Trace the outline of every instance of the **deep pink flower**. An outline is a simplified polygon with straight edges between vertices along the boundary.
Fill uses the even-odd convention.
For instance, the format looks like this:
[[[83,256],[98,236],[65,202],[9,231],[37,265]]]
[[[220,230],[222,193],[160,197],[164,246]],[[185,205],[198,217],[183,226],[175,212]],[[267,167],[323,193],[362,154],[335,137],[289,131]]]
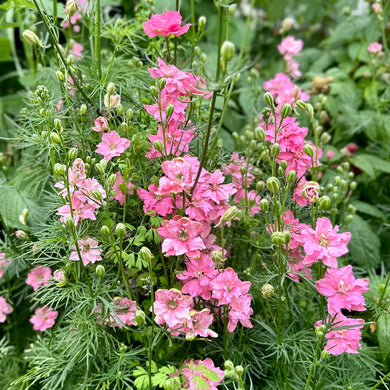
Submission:
[[[174,209],[174,201],[172,195],[164,195],[159,192],[157,186],[153,184],[149,185],[148,191],[141,188],[137,189],[137,194],[140,199],[143,200],[144,204],[143,209],[145,213],[152,211],[162,216],[165,216],[173,213]]]
[[[119,134],[115,131],[111,131],[102,135],[102,142],[97,145],[96,153],[103,155],[105,160],[108,161],[112,158],[116,156],[120,156],[130,145],[130,140],[124,138],[120,138]]]
[[[250,306],[252,297],[251,294],[245,294],[245,295],[238,297],[233,296],[229,305],[230,310],[229,313],[228,331],[233,333],[239,321],[244,327],[250,328],[254,328],[249,318],[253,314],[253,310]]]
[[[219,205],[222,202],[228,201],[230,197],[237,192],[237,190],[233,184],[221,184],[224,182],[225,178],[221,170],[217,169],[211,174],[209,173],[205,175],[205,180],[206,182],[204,186],[202,186],[202,195],[205,197],[210,199]]]
[[[174,327],[179,324],[181,324],[185,321],[191,319],[190,311],[193,304],[192,298],[187,295],[183,295],[179,290],[173,289],[168,290],[164,289],[158,289],[155,294],[154,310],[155,316],[155,320],[159,325],[166,323],[170,327]]]
[[[295,56],[299,54],[303,47],[303,41],[298,39],[296,39],[292,36],[287,36],[282,40],[280,45],[278,45],[278,48],[279,52],[285,57],[283,58],[287,60],[292,58],[292,56]]]
[[[78,245],[80,252],[81,258],[85,267],[88,263],[94,263],[102,260],[101,253],[101,249],[98,248],[98,241],[94,239],[89,237],[85,237],[85,238],[78,240]],[[75,261],[79,261],[80,259],[77,250],[76,245],[72,245],[72,252],[70,255],[69,259]]]
[[[8,303],[6,302],[5,298],[0,296],[0,323],[2,323],[6,321],[6,316],[11,313],[13,312],[13,310],[12,306]]]
[[[52,277],[51,269],[49,267],[45,267],[38,265],[31,271],[27,274],[26,284],[27,284],[33,287],[34,291],[35,291],[42,285],[47,285],[49,284]]]
[[[212,298],[218,299],[218,305],[222,305],[231,303],[233,296],[237,298],[248,293],[251,283],[247,281],[242,282],[238,277],[237,273],[230,267],[228,267],[219,274],[215,279],[211,281],[212,294]]]
[[[108,118],[102,116],[95,119],[95,127],[92,127],[92,131],[93,130],[97,132],[102,132],[108,130],[109,128]]]
[[[146,34],[150,37],[154,37],[160,35],[167,37],[172,35],[179,36],[187,32],[191,24],[187,24],[181,27],[182,21],[182,17],[178,11],[165,11],[161,14],[152,14],[151,18],[147,21],[143,23],[143,28]]]
[[[363,293],[369,290],[368,285],[370,280],[366,279],[355,279],[353,275],[352,266],[350,265],[340,268],[331,268],[327,270],[323,279],[316,281],[315,285],[318,291],[324,296],[328,297],[328,312],[332,315],[339,313],[343,309],[358,311],[365,311],[365,305]]]
[[[163,221],[160,228],[157,229],[158,234],[163,238],[162,248],[162,252],[169,256],[177,256],[185,254],[189,257],[199,257],[200,253],[200,250],[205,249],[205,245],[200,235],[203,228],[201,223],[193,221],[188,218],[177,215],[172,219]]]
[[[40,307],[35,310],[35,314],[31,317],[29,321],[33,324],[33,328],[34,330],[38,330],[42,332],[47,329],[52,328],[55,323],[55,321],[58,316],[58,312],[53,310],[52,308],[46,307]]]
[[[337,225],[333,228],[329,218],[318,218],[316,225],[316,229],[314,230],[309,227],[301,230],[301,237],[303,241],[303,245],[306,255],[303,263],[311,265],[319,259],[321,259],[323,263],[329,267],[337,267],[337,258],[349,252],[347,246],[352,234],[348,232],[337,234],[339,229]]]
[[[325,338],[329,340],[328,341],[324,349],[328,351],[332,355],[339,355],[345,352],[348,353],[358,353],[357,349],[361,347],[360,343],[361,335],[361,330],[363,327],[364,319],[357,319],[347,318],[340,313],[338,313],[333,323],[334,325],[332,326],[331,331],[325,334]],[[340,329],[341,327],[345,327],[350,325],[350,328],[344,329]]]
[[[116,172],[116,176],[117,176],[116,180],[113,186],[113,190],[118,194],[114,196],[111,196],[111,199],[117,199],[121,206],[122,205],[124,204],[126,197],[127,194],[133,194],[133,189],[136,187],[130,182],[124,182],[123,178],[120,172]]]

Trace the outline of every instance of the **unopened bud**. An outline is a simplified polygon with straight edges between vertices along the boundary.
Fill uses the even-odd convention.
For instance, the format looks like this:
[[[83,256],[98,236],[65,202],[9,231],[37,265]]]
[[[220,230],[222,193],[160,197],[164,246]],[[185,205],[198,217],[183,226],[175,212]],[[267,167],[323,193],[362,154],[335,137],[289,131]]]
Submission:
[[[144,246],[140,249],[138,255],[141,259],[142,260],[148,263],[150,263],[153,257],[152,253],[151,253],[150,249]]]
[[[289,230],[287,230],[283,231],[283,232],[285,240],[285,244],[289,244],[289,243],[291,240],[291,234]]]
[[[96,189],[92,190],[91,193],[92,197],[98,200],[102,200],[102,195],[100,191]]]
[[[262,200],[261,198],[260,204],[259,202],[260,206],[260,207],[262,211],[267,212],[269,208],[269,203],[267,199],[263,198]]]
[[[107,94],[110,96],[115,94],[116,88],[114,83],[110,82],[107,86]]]
[[[237,4],[233,4],[228,7],[228,11],[230,15],[233,15],[237,9]]]
[[[140,310],[137,310],[135,314],[135,319],[136,321],[138,326],[142,326],[143,325],[146,323],[146,317],[144,311]]]
[[[200,16],[198,19],[198,25],[200,29],[203,29],[204,28],[207,21],[206,17],[204,16]]]
[[[329,356],[329,351],[325,350],[324,349],[321,353],[321,359],[323,359],[323,360],[328,358]]]
[[[224,41],[221,47],[221,55],[224,61],[228,62],[233,58],[235,50],[235,47],[233,43],[229,41]]]
[[[269,177],[266,182],[266,183],[268,190],[274,194],[276,194],[279,192],[280,186],[280,180],[275,177]]]
[[[15,233],[16,237],[20,240],[24,240],[24,241],[28,240],[28,236],[26,232],[22,230],[17,230]]]
[[[82,104],[80,108],[80,115],[83,115],[87,112],[87,108],[86,104]]]
[[[99,264],[96,268],[96,270],[95,271],[98,276],[101,277],[105,274],[105,268],[104,266]]]
[[[66,12],[69,18],[74,15],[77,11],[77,6],[74,0],[68,0],[66,4]]]
[[[256,183],[256,191],[259,192],[263,191],[265,188],[265,183],[264,181],[260,181]]]
[[[122,122],[121,125],[122,129],[126,134],[128,131],[128,126],[127,122]]]
[[[295,183],[295,182],[297,178],[297,174],[295,170],[290,170],[287,175],[287,179],[288,183],[292,184]]]
[[[58,71],[56,73],[57,79],[60,81],[64,81],[65,79],[65,77],[63,73],[64,72]]]
[[[110,230],[108,226],[107,225],[103,225],[100,230],[101,235],[106,236],[108,236],[110,234]]]
[[[235,369],[236,373],[240,376],[243,374],[244,370],[244,368],[240,365],[236,366]]]
[[[275,107],[273,95],[272,97],[271,93],[267,92],[263,95],[263,98],[265,102],[268,106],[272,108],[273,107]]]
[[[261,127],[257,127],[255,130],[255,135],[259,141],[260,140],[262,143],[265,139],[265,132],[263,128]]]
[[[70,229],[73,229],[75,226],[75,224],[73,219],[74,218],[68,217],[65,222],[66,227]]]
[[[272,242],[276,245],[281,245],[285,244],[285,236],[283,232],[276,231],[272,233],[271,238]]]
[[[306,110],[307,105],[306,104],[306,103],[301,100],[298,100],[296,103],[297,107],[301,109]]]
[[[331,204],[331,201],[329,197],[325,195],[326,196],[322,196],[319,200],[319,205],[321,209],[325,210],[329,208]]]
[[[158,140],[154,142],[153,145],[153,146],[157,151],[162,152],[163,148],[163,144],[162,141]]]
[[[346,216],[345,223],[348,224],[352,222],[353,220],[353,215],[350,214]]]
[[[126,228],[124,224],[120,223],[119,222],[116,226],[115,231],[116,236],[120,237],[124,237],[126,233]]]
[[[30,30],[26,30],[22,33],[24,40],[25,38],[26,42],[32,45],[35,45],[42,46],[42,44],[40,40],[36,34],[32,31]]]
[[[126,117],[128,121],[131,121],[134,115],[134,114],[132,109],[128,109],[126,113]]]
[[[61,142],[61,138],[60,137],[57,133],[53,132],[51,133],[50,134],[50,139],[53,140],[51,141],[55,143],[59,143]]]
[[[305,144],[304,149],[303,149],[305,154],[312,158],[314,155],[313,147],[309,144]]]
[[[53,279],[57,282],[57,286],[59,287],[63,287],[67,284],[68,280],[67,276],[64,270],[60,269],[57,270],[53,272]]]
[[[174,111],[174,106],[172,104],[168,104],[165,111],[167,119],[168,117],[169,119],[172,115]]]
[[[166,83],[166,82],[165,78],[161,78],[158,83],[158,88],[161,90],[165,87]]]
[[[113,187],[117,179],[117,175],[115,174],[111,174],[108,179],[108,183],[110,187]]]
[[[280,111],[281,117],[283,119],[289,116],[291,112],[291,105],[287,103],[284,103]]]
[[[240,212],[238,208],[235,206],[231,206],[224,214],[221,218],[220,221],[220,223],[234,220],[238,216]]]
[[[53,168],[53,170],[55,175],[60,177],[64,176],[65,172],[65,170],[62,164],[56,163]]]
[[[79,151],[75,148],[73,148],[69,150],[68,155],[70,160],[72,160],[76,159],[78,152]]]
[[[62,126],[62,121],[60,119],[56,118],[54,120],[54,128],[55,126],[56,130],[60,130]]]
[[[224,366],[225,370],[232,370],[234,369],[234,365],[232,361],[231,360],[227,360],[224,362]]]
[[[118,115],[121,115],[121,117],[124,113],[124,108],[122,104],[118,104],[116,108],[117,110]]]
[[[219,265],[220,263],[221,265],[224,260],[224,257],[223,259],[221,251],[215,250],[211,252],[211,258],[214,263]]]
[[[271,149],[270,153],[271,157],[276,158],[280,153],[281,148],[279,144],[278,143],[274,143],[271,148]]]
[[[262,294],[264,298],[269,298],[273,296],[274,294],[274,287],[270,284],[264,284],[261,289]]]
[[[149,88],[149,90],[150,92],[153,97],[157,98],[159,95],[159,91],[157,87],[153,85]]]
[[[355,190],[357,187],[357,182],[353,181],[350,183],[350,188],[351,190]]]

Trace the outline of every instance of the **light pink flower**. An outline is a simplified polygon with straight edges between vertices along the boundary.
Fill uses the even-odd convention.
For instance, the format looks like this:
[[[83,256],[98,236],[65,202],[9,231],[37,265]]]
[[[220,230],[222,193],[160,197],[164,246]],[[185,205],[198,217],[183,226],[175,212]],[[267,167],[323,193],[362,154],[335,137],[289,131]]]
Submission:
[[[13,310],[12,306],[8,303],[6,302],[5,298],[0,296],[0,323],[2,323],[6,321],[6,316],[11,313],[13,312]]]
[[[119,94],[116,94],[112,95],[106,94],[104,98],[104,104],[107,109],[111,109],[115,108],[121,103],[121,99]]]
[[[156,322],[161,325],[165,323],[170,327],[177,327],[175,326],[191,319],[190,311],[193,304],[192,298],[187,295],[183,295],[179,290],[173,289],[168,290],[164,289],[158,289],[155,294],[154,310]]]
[[[298,78],[302,76],[302,74],[299,69],[299,64],[294,59],[290,59],[286,61],[286,73],[290,74],[293,79]]]
[[[57,269],[59,270],[54,271],[53,275],[53,279],[57,282],[59,286],[64,286],[67,282],[67,277],[65,271],[61,269]]]
[[[114,157],[119,156],[130,146],[130,140],[124,138],[120,138],[119,134],[115,131],[110,131],[110,132],[102,134],[102,142],[98,144],[96,152],[104,156],[104,160],[109,161]]]
[[[52,277],[51,269],[49,267],[45,267],[38,265],[31,271],[27,274],[26,284],[27,284],[33,287],[34,291],[35,291],[42,285],[47,285],[49,284]]]
[[[191,340],[197,336],[204,337],[218,337],[217,333],[209,328],[213,321],[213,316],[208,308],[206,308],[200,311],[191,310],[190,313],[191,318],[189,321],[185,321],[184,324],[183,330],[185,333],[187,339]]]
[[[33,324],[33,329],[41,331],[41,332],[54,326],[56,318],[58,317],[58,312],[53,310],[52,308],[46,307],[40,307],[35,310],[35,314],[31,317],[29,321]]]
[[[371,6],[375,14],[379,14],[383,12],[382,8],[380,3],[376,2],[371,5],[373,6]]]
[[[373,54],[379,54],[382,50],[382,45],[377,42],[372,42],[368,47],[368,51]]]
[[[86,204],[76,196],[71,197],[74,223],[77,227],[78,221],[86,219],[96,220],[96,217],[94,213],[96,207],[88,203]],[[57,214],[61,216],[60,220],[65,226],[66,219],[71,218],[71,213],[70,206],[68,203],[62,206],[57,209]]]
[[[0,278],[2,278],[4,274],[4,272],[9,266],[12,262],[10,258],[6,258],[5,256],[7,255],[4,253],[0,253]]]
[[[133,325],[138,325],[135,318],[135,314],[138,308],[135,302],[127,298],[116,298],[113,303],[114,309],[117,316],[124,323],[122,324],[130,326]],[[123,326],[116,318],[113,313],[111,316],[111,325],[120,327],[118,328],[123,328]]]
[[[116,172],[116,176],[117,176],[116,180],[113,186],[113,190],[118,194],[114,196],[111,196],[111,199],[117,199],[121,206],[122,205],[124,204],[126,197],[127,194],[133,194],[133,189],[136,187],[130,182],[124,182],[123,178],[120,172]]]
[[[328,297],[328,312],[332,315],[339,313],[343,309],[358,311],[365,311],[365,305],[363,293],[369,290],[368,285],[370,280],[366,279],[355,279],[352,270],[352,266],[349,265],[341,268],[331,268],[327,270],[323,279],[316,281],[315,285],[321,295]]]
[[[332,355],[339,355],[345,352],[348,353],[358,353],[357,349],[361,347],[360,343],[361,335],[361,330],[363,327],[364,319],[357,319],[347,318],[340,313],[338,313],[333,323],[333,325],[330,332],[326,333],[325,337],[328,341],[324,349],[328,351]],[[339,329],[342,327],[346,327],[350,325],[350,328],[344,329]]]
[[[143,200],[144,204],[143,209],[145,213],[152,211],[162,216],[165,216],[173,213],[174,209],[174,201],[172,195],[164,195],[159,192],[157,186],[153,184],[149,185],[148,191],[141,188],[137,189],[137,194],[140,199]]]
[[[238,297],[233,296],[229,305],[230,310],[229,313],[228,331],[233,333],[239,321],[244,327],[250,328],[254,328],[249,318],[253,314],[253,310],[250,306],[252,297],[251,294],[245,294],[245,295]]]
[[[212,297],[213,298],[218,300],[218,305],[222,305],[231,303],[233,297],[239,298],[243,295],[247,294],[250,288],[251,284],[249,281],[242,282],[238,277],[237,273],[230,267],[228,267],[219,274],[216,278],[211,281]]]
[[[181,27],[182,21],[182,17],[178,11],[164,11],[163,14],[152,14],[151,18],[147,21],[143,23],[143,28],[146,34],[150,37],[154,37],[160,35],[167,37],[172,35],[179,36],[187,32],[191,24],[187,24]]]
[[[108,130],[109,128],[108,118],[102,116],[95,119],[95,127],[92,127],[92,131],[93,130],[97,132],[102,132]]]
[[[77,241],[80,252],[81,258],[85,267],[88,263],[94,263],[102,260],[101,253],[101,249],[98,248],[98,240],[88,237],[83,238]],[[79,261],[80,259],[77,250],[76,245],[72,245],[72,252],[69,259],[75,261]]]
[[[301,230],[301,236],[303,243],[303,245],[306,255],[303,263],[310,265],[320,259],[321,259],[323,263],[329,267],[337,267],[337,258],[349,252],[348,251],[347,245],[351,237],[351,232],[346,232],[338,234],[339,227],[337,225],[333,228],[329,218],[318,218],[316,225],[316,229],[314,230],[308,227]]]
[[[296,39],[292,36],[287,36],[282,40],[280,45],[278,45],[278,49],[281,55],[282,54],[286,60],[291,59],[292,56],[295,56],[299,54],[303,47],[303,41],[298,39]]]
[[[76,57],[82,57],[82,52],[84,49],[83,45],[79,43],[75,42],[74,42],[70,51],[71,54]]]
[[[158,234],[163,238],[162,248],[162,252],[169,256],[177,256],[185,254],[189,257],[199,257],[200,253],[200,250],[205,249],[205,245],[200,235],[203,228],[201,223],[193,221],[188,218],[177,215],[172,219],[163,221],[160,228],[157,229]]]
[[[329,159],[333,159],[335,155],[335,152],[331,150],[328,150],[326,154],[326,157]]]
[[[301,194],[304,199],[308,200],[310,204],[315,202],[319,199],[320,191],[320,186],[317,182],[311,181],[307,181],[304,185],[302,189]]]
[[[182,369],[182,373],[186,379],[186,381],[183,388],[187,389],[192,390],[199,388],[197,385],[198,380],[195,378],[199,377],[203,378],[208,386],[207,389],[212,390],[218,390],[217,387],[223,381],[224,377],[224,372],[219,367],[215,367],[213,362],[209,357],[204,360],[193,360],[195,361],[187,360],[184,363],[184,368]],[[208,369],[213,371],[217,375],[219,379],[214,381],[210,380],[207,376],[203,374],[205,366]],[[200,367],[197,369],[198,365]],[[193,367],[192,369],[189,367]]]

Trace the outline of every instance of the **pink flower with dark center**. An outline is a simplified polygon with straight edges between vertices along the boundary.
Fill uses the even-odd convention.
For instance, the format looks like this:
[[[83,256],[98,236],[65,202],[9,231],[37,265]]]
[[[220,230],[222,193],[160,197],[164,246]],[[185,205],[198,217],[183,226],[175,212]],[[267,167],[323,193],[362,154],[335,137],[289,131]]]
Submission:
[[[230,310],[229,313],[228,331],[233,333],[239,321],[244,327],[250,328],[254,328],[249,318],[253,314],[253,310],[250,306],[252,297],[250,293],[242,296],[238,297],[233,296],[229,305]]]
[[[6,321],[6,316],[11,313],[13,312],[13,310],[12,306],[8,303],[6,302],[5,298],[0,296],[0,323],[2,323]]]
[[[338,234],[339,227],[337,225],[333,228],[329,218],[318,218],[316,225],[316,229],[314,230],[309,227],[301,230],[301,235],[306,256],[305,255],[304,263],[310,265],[321,259],[323,263],[329,267],[337,267],[337,258],[349,252],[347,246],[352,234],[348,232]]]
[[[143,209],[145,213],[152,211],[162,216],[165,216],[173,213],[174,209],[174,198],[170,195],[164,195],[159,192],[157,186],[153,184],[149,185],[148,191],[141,188],[137,189],[137,194],[140,199],[143,200],[144,204]]]
[[[136,187],[130,182],[124,182],[123,178],[120,172],[116,172],[116,176],[117,176],[116,180],[113,186],[113,190],[118,194],[115,196],[111,196],[111,199],[117,199],[121,206],[122,205],[124,204],[126,197],[127,194],[132,194],[134,193],[133,189]]]
[[[102,116],[95,119],[95,127],[92,127],[92,131],[93,130],[97,132],[102,132],[108,130],[109,128],[108,118]]]
[[[192,295],[191,297],[201,296],[205,300],[211,300],[211,289],[210,282],[218,275],[218,271],[215,268],[215,264],[209,255],[201,253],[200,257],[197,259],[190,259],[186,264],[187,269],[178,274],[177,273],[177,278],[185,283],[182,289],[183,293]]]
[[[333,325],[330,332],[326,333],[325,337],[328,341],[324,349],[328,351],[332,355],[339,355],[345,352],[348,353],[358,353],[357,349],[361,347],[360,343],[361,335],[361,330],[363,327],[364,319],[357,319],[347,318],[340,313],[339,312],[333,322]],[[342,329],[339,328],[351,326],[350,328]]]
[[[292,58],[292,56],[295,56],[299,54],[303,47],[303,41],[298,39],[296,39],[292,36],[287,36],[282,40],[280,45],[278,45],[278,49],[281,55],[282,54],[283,55],[285,60],[288,60]]]
[[[247,281],[242,282],[238,277],[237,273],[230,267],[228,267],[219,274],[215,279],[211,281],[212,298],[218,299],[218,306],[231,303],[233,296],[237,298],[248,293],[251,283]]]
[[[42,285],[47,285],[49,284],[52,277],[51,269],[49,267],[45,267],[38,265],[31,271],[27,274],[26,284],[27,284],[33,287],[34,291],[35,291]]]
[[[9,266],[12,262],[10,258],[6,258],[5,256],[7,255],[4,253],[0,253],[0,278],[2,278],[4,274],[4,272]]]
[[[151,18],[147,21],[143,23],[143,28],[146,34],[150,37],[155,37],[159,35],[166,37],[173,35],[178,36],[182,35],[188,31],[190,24],[187,24],[181,27],[182,21],[182,17],[178,11],[165,11],[161,14],[152,14]]]
[[[203,227],[201,223],[193,221],[188,218],[177,215],[172,219],[163,221],[160,228],[157,229],[158,234],[163,238],[162,248],[162,252],[169,256],[177,256],[185,254],[189,257],[195,258],[200,256],[200,250],[205,249],[205,245],[200,235],[203,229]]]
[[[366,279],[355,279],[352,270],[352,266],[349,265],[341,268],[331,268],[327,270],[323,279],[316,281],[315,285],[321,295],[328,297],[328,312],[332,315],[339,313],[344,309],[358,311],[365,311],[365,305],[363,293],[369,290],[368,285],[370,280]]]
[[[118,326],[119,328],[123,328],[123,325],[117,320],[116,315],[123,324],[129,326],[134,325],[138,325],[135,318],[135,314],[138,309],[135,302],[127,298],[115,298],[113,304],[116,316],[113,313],[111,316],[111,320],[112,326]]]
[[[102,142],[98,144],[96,152],[104,156],[104,160],[108,161],[112,159],[112,158],[116,156],[120,156],[130,145],[130,140],[124,138],[120,138],[119,134],[115,131],[111,131],[102,135]]]
[[[102,260],[101,253],[101,249],[98,248],[98,241],[94,239],[89,237],[84,238],[77,241],[82,261],[85,267],[90,263],[94,263]],[[77,250],[76,245],[72,245],[72,252],[70,255],[69,259],[75,261],[79,261],[80,259]]]
[[[52,308],[46,307],[40,307],[35,310],[35,314],[31,317],[29,321],[33,324],[33,329],[41,331],[41,332],[54,326],[56,318],[58,317],[58,312],[53,310]]]
[[[161,324],[159,325],[166,323],[170,327],[175,327],[185,321],[191,320],[190,310],[191,310],[193,303],[192,298],[187,295],[183,295],[179,290],[173,289],[168,290],[164,289],[158,289],[155,294],[154,310],[156,323]]]

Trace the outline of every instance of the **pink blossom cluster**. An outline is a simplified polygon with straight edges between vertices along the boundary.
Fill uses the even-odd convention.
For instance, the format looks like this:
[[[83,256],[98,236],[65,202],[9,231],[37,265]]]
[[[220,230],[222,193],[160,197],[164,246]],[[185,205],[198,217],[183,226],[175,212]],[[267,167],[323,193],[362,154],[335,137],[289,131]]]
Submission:
[[[307,171],[316,166],[320,165],[319,159],[322,157],[322,151],[320,148],[316,148],[310,141],[308,143],[313,147],[313,158],[306,154],[304,150],[305,144],[305,136],[307,135],[308,129],[299,125],[294,117],[286,117],[283,120],[278,112],[275,117],[271,116],[267,123],[263,122],[258,125],[265,128],[266,140],[271,142],[272,145],[275,140],[275,131],[276,133],[276,141],[280,146],[280,152],[276,159],[278,163],[284,160],[287,164],[286,174],[293,169],[297,174],[298,178],[303,178]],[[303,205],[310,202],[303,202],[298,204]]]
[[[40,307],[35,310],[35,311],[34,315],[30,318],[30,321],[33,325],[33,329],[41,331],[41,332],[54,326],[56,318],[58,317],[58,312],[48,307]]]
[[[13,312],[13,310],[12,306],[8,303],[4,297],[0,296],[0,323],[2,323],[6,321],[6,316],[11,313]]]
[[[289,76],[283,73],[277,73],[274,78],[264,82],[263,86],[266,91],[270,92],[275,99],[276,105],[281,106],[286,103],[293,104],[298,100],[306,101],[309,99],[309,95],[304,92],[292,82]]]
[[[0,253],[0,278],[2,278],[4,274],[4,273],[8,267],[9,267],[12,262],[10,258],[7,258],[5,253]]]
[[[291,36],[287,36],[282,40],[280,45],[278,45],[278,49],[280,53],[283,57],[286,62],[286,70],[293,78],[297,78],[302,75],[299,69],[299,64],[292,58],[299,54],[303,47],[303,43],[302,40],[298,40]]]
[[[72,169],[68,169],[68,175],[67,179],[70,193],[68,194],[67,186],[63,181],[56,183],[55,187],[61,190],[59,194],[65,199],[66,204],[57,209],[57,213],[60,217],[61,222],[65,225],[66,220],[73,217],[74,224],[76,225],[81,221],[85,219],[96,220],[95,212],[102,204],[102,200],[97,199],[94,197],[92,192],[95,190],[101,194],[100,198],[104,199],[106,194],[103,188],[95,178],[87,178],[85,172],[85,166],[83,160],[77,158],[74,163]],[[68,202],[70,198],[71,203]]]
[[[149,72],[152,78],[160,78],[165,80],[165,85],[159,92],[159,96],[155,97],[156,103],[152,105],[146,105],[144,106],[148,113],[153,116],[159,123],[157,135],[150,135],[149,138],[152,144],[150,151],[146,154],[146,158],[153,159],[162,155],[168,156],[172,155],[177,156],[184,152],[188,152],[188,146],[194,136],[194,132],[190,121],[186,121],[186,115],[185,111],[189,103],[188,97],[195,95],[202,95],[207,98],[212,95],[205,90],[205,81],[189,72],[180,71],[175,65],[166,64],[161,58],[158,58],[158,68],[148,68]],[[166,110],[168,106],[173,107],[173,111],[167,116]],[[162,146],[156,150],[156,146],[159,141]]]

